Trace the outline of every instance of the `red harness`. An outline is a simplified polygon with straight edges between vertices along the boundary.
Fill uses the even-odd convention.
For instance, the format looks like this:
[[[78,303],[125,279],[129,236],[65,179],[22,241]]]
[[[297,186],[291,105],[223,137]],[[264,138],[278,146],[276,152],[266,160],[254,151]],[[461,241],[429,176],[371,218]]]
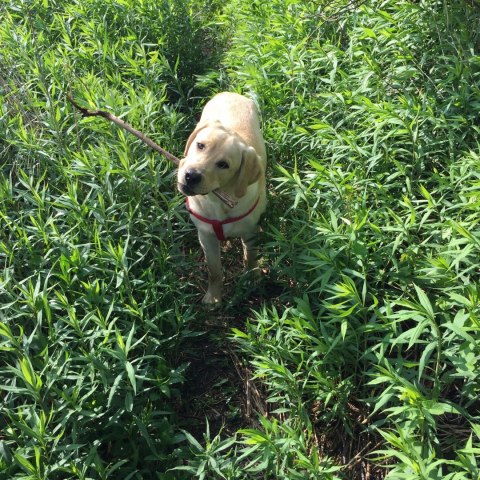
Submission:
[[[219,241],[226,241],[223,229],[223,225],[233,223],[242,220],[254,211],[259,202],[260,197],[259,196],[254,204],[246,213],[241,216],[228,218],[222,221],[218,220],[214,220],[204,217],[197,213],[191,210],[189,203],[189,199],[190,198],[186,197],[186,207],[189,213],[199,220],[205,223],[212,225],[214,233],[215,233]]]

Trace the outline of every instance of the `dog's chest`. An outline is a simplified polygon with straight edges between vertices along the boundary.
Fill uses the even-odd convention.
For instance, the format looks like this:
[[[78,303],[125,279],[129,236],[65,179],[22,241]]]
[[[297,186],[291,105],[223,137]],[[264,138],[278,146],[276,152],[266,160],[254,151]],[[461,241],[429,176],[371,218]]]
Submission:
[[[214,235],[221,241],[231,238],[245,236],[255,231],[259,218],[265,207],[265,197],[257,195],[255,196],[247,196],[250,198],[243,199],[233,210],[225,210],[223,205],[211,202],[204,198],[189,201],[187,208],[189,209],[191,218],[198,230],[200,234]]]

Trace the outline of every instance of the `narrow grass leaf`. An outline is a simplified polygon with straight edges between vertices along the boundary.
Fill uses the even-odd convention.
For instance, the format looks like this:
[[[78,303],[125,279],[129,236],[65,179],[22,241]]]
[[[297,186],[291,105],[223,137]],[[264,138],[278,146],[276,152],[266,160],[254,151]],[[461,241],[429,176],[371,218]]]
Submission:
[[[131,363],[129,361],[125,362],[125,366],[130,383],[133,389],[135,396],[136,394],[136,379],[135,370]]]

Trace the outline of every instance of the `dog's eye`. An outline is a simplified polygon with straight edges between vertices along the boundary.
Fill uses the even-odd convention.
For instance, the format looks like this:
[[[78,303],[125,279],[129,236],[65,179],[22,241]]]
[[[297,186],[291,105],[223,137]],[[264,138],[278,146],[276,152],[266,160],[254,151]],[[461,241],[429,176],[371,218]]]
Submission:
[[[217,167],[221,169],[227,169],[229,168],[229,164],[225,161],[223,160],[216,162]]]
[[[197,148],[200,150],[204,150],[205,148],[205,144],[200,142],[197,142]]]

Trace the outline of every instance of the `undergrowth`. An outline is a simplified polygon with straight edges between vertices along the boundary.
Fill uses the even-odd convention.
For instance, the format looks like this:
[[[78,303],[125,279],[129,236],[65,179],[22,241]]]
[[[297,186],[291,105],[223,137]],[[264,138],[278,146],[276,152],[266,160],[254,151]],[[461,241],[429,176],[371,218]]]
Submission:
[[[169,471],[183,455],[179,444],[184,437],[178,426],[179,387],[183,382],[187,365],[179,361],[180,345],[195,334],[188,326],[195,314],[192,289],[183,272],[195,261],[182,237],[189,232],[172,179],[174,173],[170,165],[127,134],[101,119],[82,119],[67,101],[69,93],[85,105],[110,109],[175,153],[180,151],[192,121],[186,103],[194,86],[194,73],[203,73],[213,59],[198,62],[203,41],[211,37],[210,29],[200,27],[202,11],[206,17],[213,5],[195,4],[203,10],[192,15],[192,2],[36,2],[3,4],[0,8],[0,221],[0,405],[0,478],[77,478],[179,478]]]
[[[248,478],[263,471],[266,478],[384,478],[394,479],[475,478],[479,475],[477,461],[480,445],[478,416],[479,294],[479,177],[479,15],[478,6],[464,2],[335,2],[336,16],[316,2],[290,2],[235,2],[237,33],[226,57],[224,75],[204,77],[205,85],[222,83],[225,75],[239,91],[254,92],[261,103],[271,162],[271,210],[268,216],[266,257],[275,277],[290,279],[291,289],[280,305],[257,308],[245,327],[235,330],[233,339],[248,356],[253,376],[265,386],[270,415],[257,428],[238,431],[234,452],[228,460],[239,469],[224,478]]]
[[[480,9],[476,1],[371,2],[346,0],[312,2],[293,0],[215,2],[194,0],[128,2],[68,1],[3,2],[0,11],[0,478],[65,479],[113,478],[336,479],[471,479],[479,477],[480,429],[479,416],[480,241],[479,56]],[[220,312],[205,312],[199,305],[198,245],[175,189],[172,167],[126,133],[100,119],[81,119],[65,99],[70,93],[86,106],[108,108],[178,155],[207,96],[225,88],[252,96],[260,105],[269,158],[269,209],[263,221],[262,265],[267,278],[248,298],[246,282],[229,273],[231,299]],[[189,405],[208,377],[203,408]],[[236,273],[239,263],[226,252],[225,263]]]

